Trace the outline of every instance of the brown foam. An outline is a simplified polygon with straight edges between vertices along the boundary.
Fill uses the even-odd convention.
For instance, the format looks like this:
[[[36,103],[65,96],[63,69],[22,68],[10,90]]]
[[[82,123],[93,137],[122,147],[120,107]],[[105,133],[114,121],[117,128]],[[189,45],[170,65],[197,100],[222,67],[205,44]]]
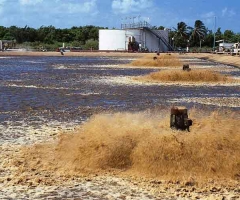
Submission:
[[[165,70],[163,71],[150,73],[149,75],[138,77],[133,79],[139,80],[146,81],[174,82],[219,82],[223,83],[228,82],[233,82],[233,79],[225,75],[220,74],[220,73],[209,70],[201,70],[197,69],[199,70],[193,70],[189,72],[188,72],[181,70]]]
[[[144,58],[140,58],[131,62],[131,65],[134,66],[139,66],[156,67],[175,67],[183,65],[179,58],[175,55],[164,55],[156,56],[152,54],[149,55],[145,56]],[[153,57],[156,57],[156,59],[153,59]]]
[[[168,179],[185,179],[192,177],[197,180],[212,178],[219,178],[236,179],[240,173],[240,150],[239,115],[229,112],[224,114],[216,112],[208,114],[193,110],[190,115],[194,120],[194,124],[191,128],[191,132],[186,132],[174,131],[169,128],[169,118],[167,114],[163,112],[158,114],[144,113],[127,113],[105,114],[93,116],[87,123],[70,133],[63,133],[55,144],[44,144],[26,148],[22,151],[23,155],[23,160],[21,170],[24,171],[35,169],[68,175],[74,175],[87,172],[93,173],[99,171],[107,172],[110,170],[116,170],[125,171],[134,175],[140,174],[144,176],[164,177]]]

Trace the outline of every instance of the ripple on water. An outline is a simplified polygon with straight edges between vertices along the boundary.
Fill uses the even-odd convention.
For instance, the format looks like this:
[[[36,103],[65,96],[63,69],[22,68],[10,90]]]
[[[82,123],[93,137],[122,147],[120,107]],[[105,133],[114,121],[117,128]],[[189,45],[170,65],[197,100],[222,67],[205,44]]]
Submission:
[[[225,107],[240,108],[240,97],[202,97],[204,98],[199,97],[197,98],[187,98],[173,99],[168,102],[174,103],[177,102],[177,103],[184,102],[190,102],[202,104],[209,105],[213,105],[221,107]]]
[[[155,68],[134,68],[124,65],[131,62],[135,58],[114,58],[100,57],[101,58],[74,57],[0,57],[0,80],[0,144],[8,143],[27,144],[54,138],[55,137],[51,134],[70,129],[88,119],[92,114],[104,111],[129,111],[133,112],[141,110],[145,110],[156,106],[164,106],[169,107],[175,101],[190,107],[200,104],[208,105],[223,106],[232,109],[239,109],[239,96],[232,96],[239,93],[239,84],[206,84],[198,85],[186,83],[185,84],[165,83],[143,83],[132,80],[132,77],[143,75],[159,70]],[[240,70],[230,66],[222,65],[193,58],[195,59],[183,59],[195,68],[209,68],[233,75],[239,78],[240,74]],[[204,98],[199,94],[205,94]],[[120,67],[119,64],[125,64]],[[222,99],[222,94],[225,94]]]

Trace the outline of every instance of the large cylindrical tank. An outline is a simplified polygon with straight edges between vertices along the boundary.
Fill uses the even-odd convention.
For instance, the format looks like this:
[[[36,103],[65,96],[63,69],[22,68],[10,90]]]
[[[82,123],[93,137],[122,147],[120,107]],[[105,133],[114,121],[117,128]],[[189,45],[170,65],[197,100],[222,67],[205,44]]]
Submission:
[[[125,30],[100,30],[99,33],[99,50],[110,50],[114,51],[119,50],[127,50],[126,47],[127,40],[126,35],[126,34]]]

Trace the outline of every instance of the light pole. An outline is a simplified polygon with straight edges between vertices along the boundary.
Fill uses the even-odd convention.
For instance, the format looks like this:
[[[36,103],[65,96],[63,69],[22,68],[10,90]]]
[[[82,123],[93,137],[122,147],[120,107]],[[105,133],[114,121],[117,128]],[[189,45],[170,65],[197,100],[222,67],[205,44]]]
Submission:
[[[216,34],[216,16],[214,16],[214,36],[213,49],[215,52],[215,42],[216,38],[215,40]]]
[[[173,50],[175,49],[174,46],[174,37],[172,38]]]
[[[200,39],[200,50],[202,46],[201,47],[201,42],[204,42],[204,40]]]
[[[187,50],[186,48],[187,52],[189,52],[189,41],[191,40],[187,40]]]
[[[133,17],[133,23],[133,25],[135,21],[134,20],[136,17]]]

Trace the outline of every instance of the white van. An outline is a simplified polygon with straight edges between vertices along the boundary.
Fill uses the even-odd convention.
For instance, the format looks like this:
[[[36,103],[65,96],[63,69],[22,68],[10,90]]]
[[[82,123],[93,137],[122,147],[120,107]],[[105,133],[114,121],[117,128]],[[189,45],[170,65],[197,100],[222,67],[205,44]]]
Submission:
[[[234,55],[237,54],[235,55],[240,54],[240,43],[234,43],[234,45],[232,47],[232,55]]]

